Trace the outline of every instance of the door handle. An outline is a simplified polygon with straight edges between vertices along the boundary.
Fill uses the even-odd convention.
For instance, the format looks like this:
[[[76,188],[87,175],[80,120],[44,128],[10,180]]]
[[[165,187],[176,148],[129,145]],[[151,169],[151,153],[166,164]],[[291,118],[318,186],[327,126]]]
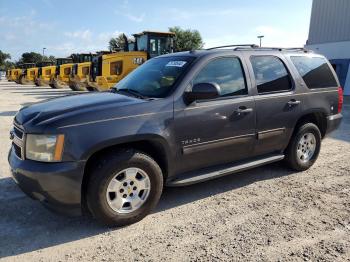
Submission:
[[[287,103],[289,107],[295,106],[300,104],[301,102],[301,101],[293,99],[291,100]]]
[[[253,108],[247,108],[243,106],[241,108],[240,106],[237,110],[233,111],[238,115],[243,114],[247,114],[253,112]]]

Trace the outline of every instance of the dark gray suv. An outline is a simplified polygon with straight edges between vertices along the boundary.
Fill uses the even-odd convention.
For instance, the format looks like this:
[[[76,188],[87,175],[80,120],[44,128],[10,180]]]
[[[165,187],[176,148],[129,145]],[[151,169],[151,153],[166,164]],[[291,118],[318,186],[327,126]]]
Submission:
[[[182,186],[203,181],[277,161],[284,160],[289,167],[297,171],[305,170],[312,166],[319,155],[322,137],[338,127],[341,121],[342,91],[334,71],[327,60],[323,56],[299,49],[259,48],[252,46],[233,46],[229,49],[218,48],[206,50],[176,53],[153,58],[135,70],[108,92],[81,94],[47,101],[22,108],[15,117],[11,137],[13,141],[8,158],[14,178],[23,191],[33,198],[56,210],[76,215],[85,210],[107,225],[123,225],[133,223],[143,218],[156,206],[164,186]]]

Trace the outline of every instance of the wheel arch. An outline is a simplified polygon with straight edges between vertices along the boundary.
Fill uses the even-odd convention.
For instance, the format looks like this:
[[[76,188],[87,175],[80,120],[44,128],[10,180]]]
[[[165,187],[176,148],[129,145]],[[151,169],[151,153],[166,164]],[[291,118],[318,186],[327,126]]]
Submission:
[[[108,143],[98,147],[92,152],[91,152],[87,159],[85,166],[84,171],[81,188],[81,195],[82,205],[83,211],[88,211],[86,199],[86,194],[87,186],[90,176],[90,171],[92,166],[97,159],[106,154],[114,154],[126,149],[132,149],[137,150],[143,152],[153,158],[157,162],[161,169],[163,174],[164,180],[168,177],[169,172],[171,163],[170,158],[169,148],[165,140],[158,136],[149,136],[127,141],[121,141],[112,143]]]
[[[300,126],[301,126],[306,123],[312,123],[316,125],[319,129],[321,133],[322,138],[326,135],[327,125],[327,115],[325,111],[321,110],[313,110],[311,111],[305,112],[304,114],[300,116],[296,123],[294,127],[293,135],[296,133]]]

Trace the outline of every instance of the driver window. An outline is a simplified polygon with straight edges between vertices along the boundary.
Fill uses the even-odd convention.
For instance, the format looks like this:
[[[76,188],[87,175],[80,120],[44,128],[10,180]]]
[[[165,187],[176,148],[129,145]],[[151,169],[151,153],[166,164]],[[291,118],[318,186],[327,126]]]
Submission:
[[[225,57],[221,58],[218,58],[209,62],[198,74],[193,81],[193,85],[199,83],[215,83],[219,85],[221,90],[220,97],[224,97],[238,95],[245,95],[248,93],[242,66],[240,60],[235,57]]]

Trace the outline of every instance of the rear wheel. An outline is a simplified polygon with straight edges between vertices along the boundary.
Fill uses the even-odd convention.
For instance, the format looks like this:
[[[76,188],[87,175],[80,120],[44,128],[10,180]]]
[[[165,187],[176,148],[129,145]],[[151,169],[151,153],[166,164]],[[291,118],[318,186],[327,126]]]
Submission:
[[[158,203],[163,187],[163,178],[161,170],[157,163],[149,156],[141,152],[129,149],[131,150],[124,150],[112,155],[106,155],[99,159],[95,166],[97,166],[92,171],[87,190],[87,202],[90,210],[94,217],[104,224],[111,226],[121,226],[134,223],[145,217]]]
[[[296,133],[294,134],[286,151],[286,161],[289,167],[295,170],[300,171],[306,170],[312,166],[317,159],[320,151],[321,145],[321,134],[318,128],[315,124],[311,123],[306,123],[299,127]]]

